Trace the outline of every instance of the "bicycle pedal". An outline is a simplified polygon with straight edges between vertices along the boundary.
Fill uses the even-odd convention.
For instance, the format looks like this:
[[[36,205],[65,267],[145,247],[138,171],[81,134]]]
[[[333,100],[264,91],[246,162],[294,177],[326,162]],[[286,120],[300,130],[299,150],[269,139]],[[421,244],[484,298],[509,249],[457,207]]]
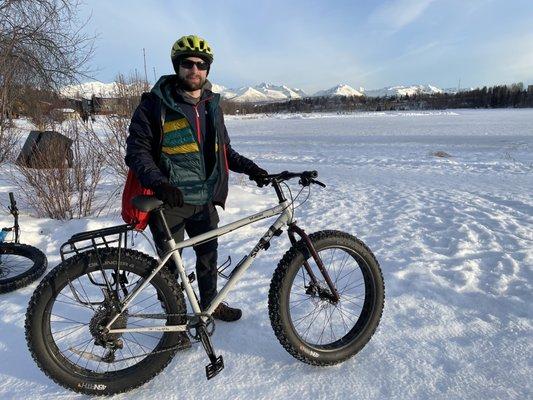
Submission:
[[[206,366],[206,374],[207,380],[209,380],[214,377],[221,371],[224,369],[224,365],[223,358],[222,356],[218,356],[215,361],[214,363],[211,363]]]

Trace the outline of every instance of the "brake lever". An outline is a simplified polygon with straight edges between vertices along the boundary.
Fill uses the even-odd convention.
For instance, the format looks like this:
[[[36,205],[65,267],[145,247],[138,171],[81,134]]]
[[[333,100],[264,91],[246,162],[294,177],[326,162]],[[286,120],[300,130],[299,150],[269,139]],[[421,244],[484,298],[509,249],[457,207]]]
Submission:
[[[318,185],[323,187],[324,188],[327,186],[323,183],[317,180],[313,179],[311,179],[311,183],[318,184]]]
[[[299,180],[299,184],[305,187],[310,186],[312,179],[307,178],[302,176]]]

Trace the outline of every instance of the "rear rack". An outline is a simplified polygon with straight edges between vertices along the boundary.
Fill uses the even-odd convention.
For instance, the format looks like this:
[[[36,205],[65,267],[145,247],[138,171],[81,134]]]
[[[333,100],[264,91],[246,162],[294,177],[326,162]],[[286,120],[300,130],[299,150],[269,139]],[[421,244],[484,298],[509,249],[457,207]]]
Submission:
[[[67,256],[74,253],[78,254],[83,251],[89,249],[93,249],[97,251],[99,246],[100,247],[110,248],[109,244],[118,243],[118,248],[127,248],[128,244],[127,237],[129,232],[135,230],[135,224],[124,224],[116,226],[78,233],[74,235],[67,241],[60,246],[60,254],[63,263]],[[90,240],[90,244],[85,244],[81,247],[79,242],[85,242]],[[115,235],[119,237],[110,237]]]

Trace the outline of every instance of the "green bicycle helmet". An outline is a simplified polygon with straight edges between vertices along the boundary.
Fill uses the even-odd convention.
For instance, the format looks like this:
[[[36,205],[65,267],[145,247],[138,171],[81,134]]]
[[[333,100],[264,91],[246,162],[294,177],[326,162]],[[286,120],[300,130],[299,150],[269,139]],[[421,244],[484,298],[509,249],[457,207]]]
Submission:
[[[211,48],[206,40],[195,35],[187,35],[189,36],[184,36],[177,40],[172,47],[171,52],[171,58],[173,63],[175,64],[175,61],[185,56],[196,56],[204,59],[211,64],[214,58]]]

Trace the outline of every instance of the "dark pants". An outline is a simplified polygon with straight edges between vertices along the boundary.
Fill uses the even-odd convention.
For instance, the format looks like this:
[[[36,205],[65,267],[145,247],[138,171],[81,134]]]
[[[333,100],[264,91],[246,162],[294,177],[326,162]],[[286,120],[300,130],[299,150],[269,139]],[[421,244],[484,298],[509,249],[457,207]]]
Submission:
[[[164,212],[165,218],[175,242],[181,242],[184,238],[184,232],[185,230],[190,238],[217,228],[219,220],[217,211],[212,204],[201,206],[186,205],[174,208],[165,207]],[[217,253],[218,243],[216,237],[212,240],[195,246],[193,248],[196,254],[196,273],[200,296],[200,304],[202,309],[207,308],[217,293]],[[169,250],[165,243],[165,238],[164,229],[158,217],[155,213],[150,216],[149,224],[159,256],[161,256]],[[167,265],[172,272],[177,275],[177,267],[171,257]]]

